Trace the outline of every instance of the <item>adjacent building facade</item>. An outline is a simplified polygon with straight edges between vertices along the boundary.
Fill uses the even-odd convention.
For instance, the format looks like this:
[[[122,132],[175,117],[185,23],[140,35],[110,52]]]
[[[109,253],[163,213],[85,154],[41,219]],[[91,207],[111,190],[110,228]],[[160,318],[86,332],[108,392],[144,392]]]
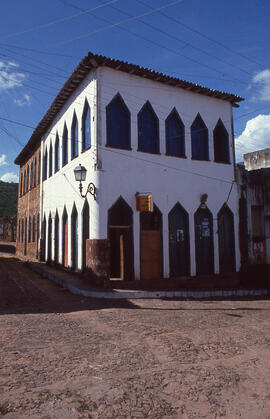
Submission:
[[[241,252],[242,266],[246,267],[263,265],[266,266],[270,264],[270,197],[269,193],[270,189],[270,148],[262,150],[256,151],[244,155],[244,163],[238,166],[238,174],[241,198],[240,199],[241,206],[240,217],[240,223],[242,234]]]
[[[33,228],[29,234],[29,218],[39,220],[40,251],[43,259],[76,270],[88,269],[98,276],[128,279],[147,279],[217,274],[239,270],[240,262],[238,231],[238,193],[235,176],[234,147],[232,109],[242,99],[234,95],[212,90],[141,67],[89,53],[80,63],[61,90],[49,110],[16,160],[21,166],[20,187],[25,193],[19,194],[18,225],[18,237],[19,251],[38,253],[38,235],[36,231],[35,240],[29,243],[26,234],[33,239]],[[80,164],[87,169],[86,180],[83,184],[83,194],[91,181],[95,185],[96,199],[90,193],[83,199],[74,177],[74,169]],[[24,190],[32,163],[39,154],[41,179]],[[146,196],[151,202],[151,211],[138,211],[138,196]]]

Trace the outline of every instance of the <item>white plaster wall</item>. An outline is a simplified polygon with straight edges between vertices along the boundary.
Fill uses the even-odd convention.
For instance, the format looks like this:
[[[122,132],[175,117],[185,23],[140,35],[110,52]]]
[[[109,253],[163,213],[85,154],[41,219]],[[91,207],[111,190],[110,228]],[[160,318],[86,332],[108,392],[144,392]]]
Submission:
[[[134,215],[134,254],[135,278],[140,279],[140,267],[139,214],[136,210],[135,203],[135,192],[151,192],[155,203],[163,214],[163,255],[164,277],[169,276],[168,221],[168,213],[178,201],[189,214],[190,237],[191,274],[195,275],[196,271],[195,260],[194,215],[200,203],[200,196],[204,193],[208,194],[207,206],[213,214],[214,226],[215,273],[219,272],[217,225],[217,214],[228,197],[234,177],[234,165],[222,164],[213,162],[213,130],[220,117],[229,134],[230,142],[230,160],[233,162],[231,126],[231,105],[227,102],[148,80],[104,67],[98,69],[99,103],[99,127],[98,138],[100,163],[103,169],[99,172],[100,178],[98,197],[98,204],[100,209],[99,228],[99,238],[107,238],[107,211],[121,195],[132,208]],[[106,107],[116,93],[120,93],[131,113],[131,151],[120,150],[106,147]],[[138,152],[137,147],[138,136],[137,129],[137,115],[140,110],[148,99],[159,118],[160,140],[160,155]],[[175,106],[185,126],[186,150],[187,159],[165,156],[165,120]],[[191,160],[190,126],[199,111],[209,131],[209,156],[211,161],[199,161]],[[230,194],[228,205],[234,214],[235,228],[236,266],[238,271],[240,262],[238,236],[238,192],[235,184]]]
[[[96,169],[96,152],[97,146],[96,142],[97,106],[97,85],[95,72],[92,72],[83,82],[82,84],[70,98],[56,118],[47,133],[43,136],[42,153],[44,154],[46,147],[48,152],[48,171],[49,169],[49,145],[51,142],[53,149],[53,175],[42,183],[41,192],[42,220],[45,214],[47,222],[47,234],[48,232],[48,219],[50,212],[53,219],[52,250],[52,257],[54,260],[54,223],[56,211],[58,211],[59,219],[59,261],[61,264],[63,255],[62,242],[62,218],[65,207],[68,215],[68,263],[71,267],[71,216],[74,204],[78,213],[78,268],[82,269],[82,211],[85,200],[80,196],[79,189],[79,183],[75,181],[74,172],[74,168],[80,164],[86,167],[87,171],[87,175],[83,193],[87,184],[91,181],[98,187],[99,185],[99,180]],[[82,139],[82,116],[86,98],[91,110],[91,148],[83,152],[81,151]],[[88,200],[90,211],[90,238],[95,238],[99,236],[99,215],[98,206],[93,197],[88,195],[86,199]],[[78,152],[78,156],[71,161],[71,128],[74,111],[76,112],[78,123],[78,139],[79,143]],[[68,163],[62,168],[62,136],[65,122],[68,130]],[[54,174],[54,146],[56,138],[56,133],[58,133],[60,146],[60,168],[58,172]],[[47,245],[46,260],[48,253],[48,247]]]

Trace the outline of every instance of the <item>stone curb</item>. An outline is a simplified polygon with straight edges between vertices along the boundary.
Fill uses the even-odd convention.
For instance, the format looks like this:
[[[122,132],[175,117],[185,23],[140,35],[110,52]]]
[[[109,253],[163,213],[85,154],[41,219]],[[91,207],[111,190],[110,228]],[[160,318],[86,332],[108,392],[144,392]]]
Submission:
[[[248,296],[256,297],[269,295],[269,290],[265,289],[253,289],[209,290],[196,291],[192,290],[164,291],[129,290],[129,291],[115,289],[111,291],[95,290],[88,290],[77,286],[40,267],[33,265],[29,262],[29,267],[36,272],[66,289],[68,289],[71,293],[88,297],[108,299],[153,299],[172,298],[195,299],[200,299],[230,297],[250,297]]]

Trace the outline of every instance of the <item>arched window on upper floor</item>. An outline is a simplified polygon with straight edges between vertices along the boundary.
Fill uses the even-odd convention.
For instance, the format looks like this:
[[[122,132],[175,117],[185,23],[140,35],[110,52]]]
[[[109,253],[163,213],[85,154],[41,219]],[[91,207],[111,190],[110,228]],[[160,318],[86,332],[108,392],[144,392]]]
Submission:
[[[47,171],[48,159],[48,155],[47,148],[46,148],[44,153],[43,160],[43,180],[44,182],[47,178]]]
[[[54,166],[55,173],[59,170],[60,164],[60,160],[59,143],[59,137],[57,132],[56,136],[54,148],[55,162],[55,168]]]
[[[20,196],[22,196],[23,192],[23,172],[21,169],[20,187]]]
[[[213,135],[214,147],[214,161],[220,163],[230,163],[229,141],[229,136],[227,131],[221,119],[220,118],[215,127]]]
[[[185,128],[183,123],[178,113],[175,108],[171,112],[167,118],[165,122],[166,140],[166,155],[180,157],[185,157]]]
[[[106,109],[107,133],[107,146],[117,148],[131,150],[130,133],[130,112],[120,94],[117,94],[107,106]]]
[[[140,151],[157,154],[159,153],[159,122],[158,118],[151,105],[149,101],[147,101],[138,114],[138,151]]]
[[[63,131],[62,144],[62,166],[65,166],[67,164],[68,160],[68,132],[66,124],[65,123]]]
[[[23,194],[27,193],[26,192],[26,169],[24,169],[24,175],[23,190]]]
[[[40,184],[41,168],[41,153],[39,150],[38,165],[38,184]]]
[[[91,110],[87,100],[85,100],[84,108],[82,118],[82,152],[86,150],[91,147]]]
[[[33,180],[33,185],[35,188],[36,184],[36,179],[37,163],[37,159],[35,155],[34,161],[34,165]]]
[[[33,161],[31,162],[30,171],[30,189],[32,189],[33,185]]]
[[[52,175],[52,145],[50,141],[49,150],[49,170],[48,177],[51,177]]]
[[[198,114],[195,119],[191,127],[191,132],[192,154],[192,159],[199,160],[209,160],[208,134],[208,130],[203,120],[200,115],[201,114]]]
[[[75,111],[74,112],[71,129],[71,151],[72,159],[78,156],[78,122],[77,117]]]
[[[29,187],[29,164],[27,167],[27,172],[26,187],[26,193],[28,191]]]

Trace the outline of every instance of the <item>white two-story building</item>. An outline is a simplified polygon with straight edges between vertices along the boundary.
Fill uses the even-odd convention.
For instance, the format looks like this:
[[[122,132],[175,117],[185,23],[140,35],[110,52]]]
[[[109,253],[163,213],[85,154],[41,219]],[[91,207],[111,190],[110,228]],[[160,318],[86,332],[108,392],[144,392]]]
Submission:
[[[144,279],[207,275],[237,271],[240,265],[238,231],[238,195],[235,178],[234,143],[232,109],[242,98],[234,95],[210,89],[131,64],[89,53],[80,63],[65,84],[30,139],[27,150],[41,145],[40,224],[44,259],[78,270],[89,269],[99,276],[128,279]],[[84,199],[79,192],[79,184],[75,181],[74,170],[80,164],[87,169],[86,180],[82,183],[84,195],[90,182],[94,184],[96,196],[88,193]],[[141,211],[138,202],[138,196],[145,196],[151,203],[151,211]],[[17,164],[26,155],[24,149],[17,159]]]

